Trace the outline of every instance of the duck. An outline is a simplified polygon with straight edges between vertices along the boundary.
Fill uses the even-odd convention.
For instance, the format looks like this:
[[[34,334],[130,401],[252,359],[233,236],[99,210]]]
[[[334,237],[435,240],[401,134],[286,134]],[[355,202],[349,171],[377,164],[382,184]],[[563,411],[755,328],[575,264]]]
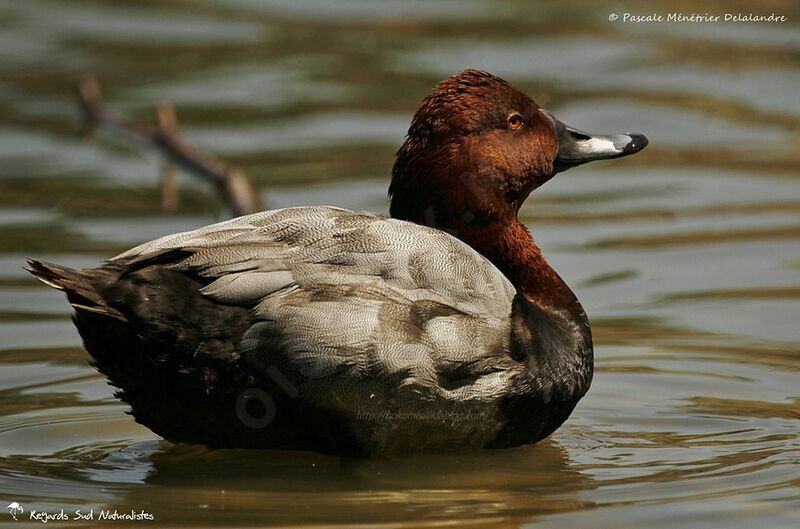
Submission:
[[[508,82],[487,72],[468,69],[438,83],[417,109],[391,171],[389,216],[328,206],[304,206],[259,212],[147,242],[92,268],[80,270],[29,258],[27,270],[47,285],[64,292],[74,311],[73,320],[95,367],[108,380],[135,420],[170,442],[198,444],[213,448],[305,450],[347,457],[364,457],[418,451],[453,451],[508,448],[536,443],[560,428],[589,388],[593,377],[593,348],[590,322],[577,297],[546,260],[518,213],[529,194],[556,174],[591,161],[622,157],[641,151],[649,142],[643,134],[592,135],[564,124]]]

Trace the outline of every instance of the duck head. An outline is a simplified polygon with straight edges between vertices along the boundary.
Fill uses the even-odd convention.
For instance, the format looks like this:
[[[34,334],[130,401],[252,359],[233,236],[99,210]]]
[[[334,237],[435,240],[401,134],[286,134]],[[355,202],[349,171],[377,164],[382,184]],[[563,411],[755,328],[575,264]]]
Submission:
[[[393,217],[433,226],[457,233],[470,227],[485,226],[496,223],[507,224],[516,219],[517,212],[530,193],[559,172],[590,161],[622,157],[639,151],[647,145],[647,139],[640,134],[592,135],[563,124],[526,95],[498,77],[478,70],[466,70],[439,83],[415,113],[406,138],[396,156],[389,193],[392,198],[390,211]]]

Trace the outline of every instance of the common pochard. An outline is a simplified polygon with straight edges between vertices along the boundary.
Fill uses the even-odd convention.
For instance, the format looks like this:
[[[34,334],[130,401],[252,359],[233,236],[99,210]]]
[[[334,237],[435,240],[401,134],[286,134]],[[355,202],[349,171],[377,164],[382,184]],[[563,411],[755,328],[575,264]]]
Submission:
[[[591,135],[564,125],[507,82],[486,72],[466,70],[439,83],[417,110],[392,170],[390,217],[327,206],[308,206],[261,212],[148,242],[113,258],[97,268],[78,270],[29,259],[30,271],[43,282],[65,292],[75,311],[74,321],[98,370],[106,375],[136,420],[170,441],[221,447],[299,449],[354,456],[428,449],[445,450],[510,447],[539,441],[559,428],[588,389],[594,372],[590,322],[575,295],[547,262],[516,214],[529,194],[556,173],[589,161],[626,156],[648,145],[642,134]]]

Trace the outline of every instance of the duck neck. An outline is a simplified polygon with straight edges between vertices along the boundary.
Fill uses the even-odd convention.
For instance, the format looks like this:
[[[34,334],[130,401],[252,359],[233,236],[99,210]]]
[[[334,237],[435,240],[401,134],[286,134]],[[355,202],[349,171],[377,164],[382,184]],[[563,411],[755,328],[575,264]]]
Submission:
[[[517,294],[512,302],[508,354],[516,360],[527,364],[525,380],[549,394],[545,398],[562,402],[562,414],[551,418],[552,429],[561,424],[577,401],[586,391],[591,383],[593,358],[591,330],[585,313],[573,292],[546,261],[527,228],[517,220],[515,211],[507,211],[493,218],[466,218],[462,215],[444,215],[435,219],[420,212],[434,211],[432,207],[415,210],[404,209],[405,202],[392,200],[392,217],[437,227],[457,237],[490,260],[516,288]]]
[[[501,229],[482,234],[466,233],[463,239],[484,255],[501,270],[517,289],[518,293],[512,304],[509,354],[513,359],[526,363],[528,376],[546,394],[546,400],[554,404],[553,415],[547,420],[551,431],[564,421],[577,401],[587,391],[592,379],[593,363],[592,335],[588,319],[576,296],[545,259],[526,227],[515,218]],[[559,401],[563,406],[554,406]]]
[[[490,260],[509,280],[530,303],[540,310],[546,312],[566,310],[571,313],[582,310],[575,295],[544,258],[529,231],[521,222],[514,218],[511,222],[501,225],[492,223],[485,226],[467,227],[455,234]]]
[[[491,224],[480,226],[469,226],[455,234],[490,260],[509,280],[517,289],[510,316],[510,339],[508,353],[513,359],[526,364],[526,378],[533,386],[541,388],[542,397],[554,404],[553,415],[547,422],[551,431],[561,424],[577,401],[587,390],[591,382],[593,358],[591,330],[585,313],[573,292],[546,261],[527,228],[514,217],[512,221],[493,229]],[[563,406],[554,406],[559,401]]]

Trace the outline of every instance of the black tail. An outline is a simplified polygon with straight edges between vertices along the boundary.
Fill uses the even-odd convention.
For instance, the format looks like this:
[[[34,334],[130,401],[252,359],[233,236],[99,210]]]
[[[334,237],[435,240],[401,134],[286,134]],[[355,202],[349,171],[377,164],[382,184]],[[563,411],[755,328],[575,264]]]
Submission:
[[[125,321],[125,317],[118,311],[107,304],[98,290],[97,275],[51,263],[28,258],[27,262],[29,266],[26,270],[47,285],[65,292],[71,305],[75,308]],[[97,273],[99,269],[94,269],[91,271]]]
[[[109,263],[97,268],[77,270],[28,258],[28,271],[47,285],[65,292],[71,305],[76,309],[73,318],[94,365],[118,390],[114,395],[130,405],[135,419],[167,439],[217,446],[260,445],[266,442],[263,430],[250,428],[237,417],[237,403],[241,392],[253,385],[256,376],[238,365],[238,343],[251,324],[252,317],[248,309],[215,303],[200,293],[203,284],[158,264],[149,264],[133,270],[125,263]]]

